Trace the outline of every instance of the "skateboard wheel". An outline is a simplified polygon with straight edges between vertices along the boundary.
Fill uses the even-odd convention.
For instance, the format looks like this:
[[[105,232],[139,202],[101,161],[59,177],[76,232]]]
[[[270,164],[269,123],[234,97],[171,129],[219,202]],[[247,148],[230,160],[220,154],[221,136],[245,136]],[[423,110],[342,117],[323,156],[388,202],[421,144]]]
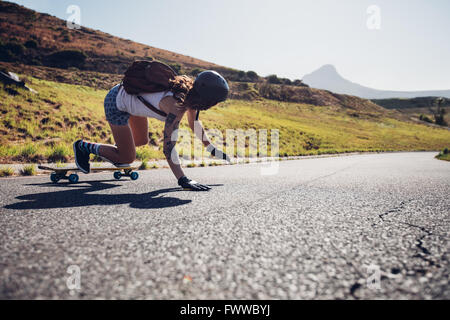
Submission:
[[[132,172],[130,175],[131,180],[134,180],[132,181],[138,180],[139,176],[140,175],[136,172]]]
[[[79,180],[79,176],[76,174],[71,174],[69,177],[69,182],[72,183],[77,183]]]
[[[120,180],[122,176],[121,172],[117,171],[118,172],[114,172],[114,177],[116,180]]]
[[[59,181],[60,179],[56,173],[52,173],[50,176],[51,181],[54,183],[60,182]]]

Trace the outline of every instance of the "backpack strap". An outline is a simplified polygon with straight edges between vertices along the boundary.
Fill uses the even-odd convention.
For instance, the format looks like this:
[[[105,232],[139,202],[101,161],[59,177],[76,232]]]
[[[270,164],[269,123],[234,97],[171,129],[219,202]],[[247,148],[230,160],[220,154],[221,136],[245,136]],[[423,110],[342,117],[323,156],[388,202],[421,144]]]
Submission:
[[[138,99],[149,109],[155,113],[165,118],[167,117],[167,114],[164,112],[155,108],[152,104],[147,101],[141,96],[137,96]]]

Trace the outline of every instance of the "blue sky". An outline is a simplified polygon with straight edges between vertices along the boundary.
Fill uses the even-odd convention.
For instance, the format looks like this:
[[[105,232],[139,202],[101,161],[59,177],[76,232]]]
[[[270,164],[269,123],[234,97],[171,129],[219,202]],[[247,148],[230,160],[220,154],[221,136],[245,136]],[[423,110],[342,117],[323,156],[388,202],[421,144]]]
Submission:
[[[450,6],[450,1],[446,0],[340,0],[228,0],[224,1],[208,0],[94,0],[18,0],[12,2],[65,19],[70,15],[66,13],[68,5],[78,5],[81,10],[81,24],[132,40],[242,70],[253,70],[262,75],[275,74],[293,79],[300,78],[325,64],[334,64],[341,75],[354,82],[378,89],[401,90],[417,90],[450,89]],[[367,26],[367,8],[371,5],[377,5],[380,10],[380,30],[370,30]]]

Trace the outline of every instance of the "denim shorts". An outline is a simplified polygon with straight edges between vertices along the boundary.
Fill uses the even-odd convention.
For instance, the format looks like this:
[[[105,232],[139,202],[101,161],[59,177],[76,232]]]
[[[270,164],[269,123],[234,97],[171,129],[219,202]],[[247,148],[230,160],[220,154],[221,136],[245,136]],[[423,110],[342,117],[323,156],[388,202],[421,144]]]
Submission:
[[[116,100],[119,90],[120,85],[117,85],[110,90],[106,97],[104,101],[104,106],[106,118],[109,123],[113,125],[122,126],[127,125],[131,114],[118,110]]]

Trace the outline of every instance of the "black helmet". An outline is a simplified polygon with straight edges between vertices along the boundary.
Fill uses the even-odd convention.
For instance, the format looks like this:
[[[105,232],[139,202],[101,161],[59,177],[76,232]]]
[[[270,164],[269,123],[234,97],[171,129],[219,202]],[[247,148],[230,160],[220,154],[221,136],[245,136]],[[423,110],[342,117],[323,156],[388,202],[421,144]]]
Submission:
[[[194,89],[207,106],[213,106],[220,102],[226,101],[229,91],[229,87],[227,81],[218,73],[214,71],[204,71],[199,74],[196,79],[194,83]]]

